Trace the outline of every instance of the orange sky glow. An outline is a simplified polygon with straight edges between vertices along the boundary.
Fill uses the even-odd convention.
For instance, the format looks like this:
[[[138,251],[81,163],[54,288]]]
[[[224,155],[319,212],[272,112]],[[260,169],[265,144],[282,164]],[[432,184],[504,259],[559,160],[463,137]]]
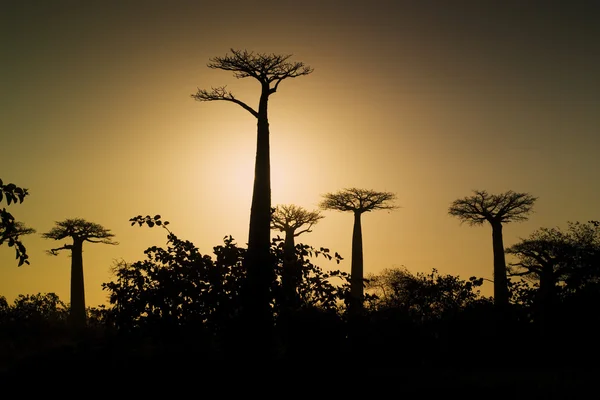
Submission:
[[[295,204],[313,211],[324,193],[355,187],[396,193],[399,210],[368,213],[362,218],[365,274],[403,266],[413,273],[437,271],[462,277],[492,277],[492,247],[490,226],[468,227],[447,214],[449,203],[478,189],[494,193],[512,190],[539,197],[529,221],[504,226],[504,240],[507,247],[542,227],[566,227],[567,221],[600,220],[600,140],[600,77],[599,29],[593,12],[581,3],[557,9],[534,2],[494,2],[384,1],[351,3],[339,1],[207,3],[196,1],[123,1],[75,2],[57,1],[13,2],[0,8],[0,83],[0,179],[30,189],[24,204],[7,206],[12,214],[39,233],[23,237],[32,263],[18,268],[13,249],[0,246],[0,294],[11,301],[19,294],[57,293],[64,302],[69,302],[70,259],[65,253],[52,258],[44,250],[62,245],[39,236],[65,218],[83,218],[112,230],[119,246],[84,244],[84,263],[87,306],[107,304],[107,294],[100,285],[111,280],[110,268],[116,260],[139,261],[147,247],[166,243],[166,231],[130,226],[129,217],[160,213],[177,236],[194,242],[205,255],[230,234],[242,246],[247,241],[256,139],[256,119],[237,105],[224,102],[199,103],[189,96],[199,88],[225,85],[239,98],[254,107],[260,94],[257,81],[235,79],[230,73],[205,67],[211,57],[225,55],[231,48],[268,53],[293,54],[291,61],[302,61],[314,68],[314,74],[284,81],[270,100],[272,204]],[[328,210],[312,231],[296,241],[337,251],[346,259],[339,264],[319,258],[314,262],[323,268],[349,272],[353,215]],[[491,283],[484,284],[483,293],[491,296]]]

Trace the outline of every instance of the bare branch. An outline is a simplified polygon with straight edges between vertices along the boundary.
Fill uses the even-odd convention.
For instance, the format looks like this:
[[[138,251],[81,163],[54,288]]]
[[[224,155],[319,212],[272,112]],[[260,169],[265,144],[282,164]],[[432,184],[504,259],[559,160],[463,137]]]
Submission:
[[[61,247],[51,249],[46,251],[47,254],[56,256],[57,254],[58,256],[58,252],[62,250],[71,250],[73,246],[68,244],[66,244]]]
[[[399,208],[392,202],[396,200],[396,194],[388,192],[380,192],[369,190],[354,188],[347,188],[335,193],[328,193],[323,195],[324,199],[320,204],[320,208],[326,210],[349,211],[361,213],[384,209],[393,210]]]
[[[251,113],[254,117],[258,118],[258,112],[256,111],[245,103],[235,98],[232,92],[228,91],[224,85],[219,87],[212,87],[210,91],[203,89],[198,88],[197,93],[191,95],[195,100],[200,101],[227,101],[232,102],[239,105],[246,110]]]

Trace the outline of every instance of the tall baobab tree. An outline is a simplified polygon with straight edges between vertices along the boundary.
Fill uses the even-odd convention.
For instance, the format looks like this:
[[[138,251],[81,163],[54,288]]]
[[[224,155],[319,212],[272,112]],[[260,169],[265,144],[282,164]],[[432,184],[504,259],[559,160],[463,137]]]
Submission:
[[[109,230],[96,223],[89,222],[83,219],[75,218],[62,221],[56,222],[56,226],[49,231],[42,234],[42,238],[60,240],[68,238],[72,238],[72,243],[67,243],[60,247],[48,250],[48,254],[53,255],[57,255],[60,250],[69,250],[71,254],[70,313],[70,321],[73,327],[77,329],[84,327],[86,323],[85,294],[83,267],[83,257],[82,255],[84,242],[109,244],[114,245],[119,244],[111,239],[115,236]]]
[[[471,225],[481,225],[486,222],[490,224],[492,228],[493,254],[494,266],[493,272],[494,290],[494,302],[496,306],[503,308],[507,306],[509,301],[507,271],[503,241],[503,224],[511,222],[526,221],[537,198],[527,193],[518,193],[511,191],[499,194],[490,194],[484,190],[474,190],[474,195],[455,200],[448,209],[450,215],[458,218],[462,223],[466,222]]]
[[[285,233],[284,246],[284,255],[282,277],[282,286],[287,299],[293,303],[296,298],[296,290],[298,282],[300,281],[302,272],[297,261],[295,250],[295,237],[305,233],[311,232],[311,227],[324,217],[318,210],[313,211],[309,211],[299,206],[292,205],[279,205],[275,208],[271,218],[271,228]]]
[[[396,198],[395,194],[388,192],[379,192],[371,190],[352,188],[347,188],[335,193],[328,193],[323,195],[324,198],[320,204],[320,207],[325,210],[334,210],[354,213],[354,219],[352,245],[351,274],[351,287],[352,307],[356,306],[356,311],[363,307],[364,292],[363,282],[364,278],[361,215],[366,212],[385,209],[390,210],[398,208],[393,203]]]
[[[313,69],[301,62],[289,62],[291,55],[268,54],[230,49],[231,53],[224,56],[211,58],[207,66],[212,69],[231,71],[236,78],[254,78],[261,84],[261,92],[257,109],[240,100],[224,86],[212,87],[211,90],[199,89],[191,96],[198,101],[225,101],[237,104],[257,119],[257,140],[254,181],[249,228],[248,250],[245,260],[250,286],[249,305],[261,317],[271,318],[268,307],[270,300],[269,288],[274,277],[274,270],[270,261],[270,231],[271,209],[270,152],[268,109],[268,98],[277,91],[281,82],[286,79],[299,77],[312,73]]]

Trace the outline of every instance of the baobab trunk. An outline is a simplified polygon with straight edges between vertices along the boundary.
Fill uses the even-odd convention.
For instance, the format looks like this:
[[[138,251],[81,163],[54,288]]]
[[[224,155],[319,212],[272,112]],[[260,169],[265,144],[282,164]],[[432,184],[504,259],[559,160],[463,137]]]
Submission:
[[[296,291],[298,283],[301,278],[301,271],[298,265],[298,261],[296,257],[295,248],[294,231],[290,231],[286,233],[284,244],[283,271],[282,272],[282,285],[284,294],[289,307],[294,308],[297,304],[297,296]]]
[[[363,303],[363,256],[362,239],[361,216],[361,212],[354,212],[354,221],[352,243],[351,277],[351,294],[353,306],[356,312],[362,309]]]
[[[505,311],[509,303],[507,274],[503,241],[502,227],[502,223],[493,223],[492,226],[493,246],[494,268],[494,304],[499,308],[501,312]]]
[[[536,314],[537,319],[537,323],[543,337],[552,331],[549,329],[549,319],[552,315],[552,309],[554,301],[554,297],[555,281],[553,267],[552,265],[544,265],[541,270],[538,291],[536,300],[537,300]]]
[[[271,318],[269,306],[270,302],[269,288],[274,274],[274,267],[270,261],[270,235],[271,201],[270,176],[270,158],[269,125],[267,115],[267,108],[268,88],[264,88],[260,100],[257,127],[257,145],[255,167],[255,175],[250,218],[248,248],[247,257],[245,261],[248,275],[248,305],[250,309],[250,317],[255,320],[258,324],[269,323]]]
[[[83,240],[74,240],[72,251],[71,271],[70,306],[71,307],[70,314],[71,323],[74,328],[79,329],[84,327],[86,323],[85,297],[82,250]]]

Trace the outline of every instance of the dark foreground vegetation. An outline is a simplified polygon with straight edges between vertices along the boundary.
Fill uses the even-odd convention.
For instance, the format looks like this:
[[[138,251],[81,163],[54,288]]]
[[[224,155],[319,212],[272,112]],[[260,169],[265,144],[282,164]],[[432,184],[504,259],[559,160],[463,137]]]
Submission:
[[[215,249],[213,256],[201,255],[193,243],[180,239],[168,230],[168,243],[165,248],[153,246],[145,250],[146,259],[133,263],[115,262],[113,281],[102,284],[110,299],[110,307],[87,308],[87,323],[84,329],[73,329],[69,316],[69,307],[54,294],[20,295],[11,305],[0,296],[0,370],[7,383],[22,379],[34,369],[41,378],[123,376],[125,384],[138,385],[151,378],[153,387],[166,387],[176,382],[180,385],[209,385],[252,380],[255,389],[265,390],[280,384],[299,384],[298,390],[324,385],[368,392],[386,387],[401,393],[464,390],[469,397],[481,391],[534,395],[570,394],[592,387],[600,352],[598,329],[600,293],[598,254],[596,250],[585,253],[581,247],[568,258],[566,242],[562,246],[562,275],[556,280],[551,297],[541,297],[538,282],[509,278],[510,307],[500,314],[492,299],[479,295],[483,279],[472,277],[465,280],[433,271],[429,274],[414,274],[402,269],[385,270],[365,279],[365,305],[360,313],[349,313],[350,276],[342,271],[321,269],[315,262],[332,263],[342,258],[325,248],[314,249],[302,244],[296,244],[297,263],[302,274],[293,295],[280,289],[284,256],[283,240],[273,240],[270,254],[277,273],[272,284],[271,323],[266,330],[253,322],[244,311],[244,250],[229,236]]]

